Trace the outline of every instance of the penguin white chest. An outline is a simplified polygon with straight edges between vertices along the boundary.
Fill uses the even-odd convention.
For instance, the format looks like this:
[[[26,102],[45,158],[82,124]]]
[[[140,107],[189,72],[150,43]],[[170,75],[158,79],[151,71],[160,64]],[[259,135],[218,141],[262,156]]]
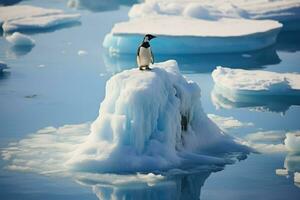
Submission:
[[[152,56],[150,47],[146,48],[144,47],[140,47],[139,51],[139,55],[137,57],[137,62],[139,66],[149,66],[149,65],[152,61]]]

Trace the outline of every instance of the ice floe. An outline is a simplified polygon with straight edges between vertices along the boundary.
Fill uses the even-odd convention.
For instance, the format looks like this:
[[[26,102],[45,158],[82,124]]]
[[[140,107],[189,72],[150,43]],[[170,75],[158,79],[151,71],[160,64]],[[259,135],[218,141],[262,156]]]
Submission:
[[[240,107],[260,107],[263,109],[278,112],[284,112],[292,105],[299,105],[300,91],[300,74],[296,73],[279,73],[267,71],[255,70],[231,69],[218,66],[212,73],[212,76],[215,83],[214,89],[212,93],[212,98],[216,106],[225,108]]]
[[[14,32],[13,34],[5,37],[5,39],[9,42],[14,46],[34,46],[35,44],[35,40],[33,39],[29,36],[24,34],[22,34],[18,32]]]
[[[147,0],[142,3],[137,4],[132,7],[129,13],[129,17],[134,18],[152,15],[178,15],[210,20],[214,20],[225,17],[228,18],[236,18],[259,19],[270,19],[277,20],[285,24],[284,28],[288,30],[294,30],[300,28],[297,22],[299,23],[300,15],[299,13],[300,9],[300,4],[299,0],[257,0],[253,1],[243,0],[231,0],[227,1],[209,0],[175,0],[171,1],[155,0]]]
[[[286,134],[286,138],[284,142],[286,147],[289,151],[296,152],[300,152],[300,132],[295,132],[297,133],[290,133]]]
[[[248,51],[263,48],[275,43],[277,35],[281,28],[281,24],[275,21],[265,20],[257,20],[239,19],[223,18],[216,21],[212,21],[200,19],[177,16],[150,16],[146,18],[133,19],[126,22],[122,22],[115,24],[111,31],[111,33],[107,34],[103,42],[103,46],[111,52],[124,53],[136,53],[137,46],[141,41],[144,34],[149,33],[158,36],[155,40],[151,41],[151,46],[155,54],[185,54],[208,53],[216,53],[233,52]]]
[[[34,29],[35,30],[46,29],[58,26],[59,25],[68,24],[73,22],[77,22],[81,16],[78,14],[65,14],[62,10],[54,9],[48,9],[34,6],[24,5],[15,5],[13,6],[0,7],[0,23],[4,32],[11,32],[23,30],[30,30]]]

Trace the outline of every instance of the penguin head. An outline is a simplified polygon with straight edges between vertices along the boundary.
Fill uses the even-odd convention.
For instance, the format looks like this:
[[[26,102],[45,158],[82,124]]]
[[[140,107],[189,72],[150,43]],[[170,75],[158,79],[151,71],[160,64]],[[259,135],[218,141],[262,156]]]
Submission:
[[[143,41],[146,42],[148,42],[152,39],[157,37],[155,36],[150,34],[146,34],[144,37]]]

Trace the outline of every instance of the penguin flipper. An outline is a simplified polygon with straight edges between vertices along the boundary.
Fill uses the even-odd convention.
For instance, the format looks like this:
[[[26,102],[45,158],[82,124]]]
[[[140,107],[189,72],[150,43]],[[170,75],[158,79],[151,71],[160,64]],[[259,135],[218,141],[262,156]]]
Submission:
[[[154,56],[152,50],[150,48],[151,54],[151,63],[154,64]]]

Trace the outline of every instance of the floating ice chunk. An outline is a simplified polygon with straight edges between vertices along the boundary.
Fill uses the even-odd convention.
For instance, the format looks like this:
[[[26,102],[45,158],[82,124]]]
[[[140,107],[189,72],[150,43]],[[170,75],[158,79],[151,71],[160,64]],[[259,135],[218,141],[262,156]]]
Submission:
[[[88,52],[84,50],[79,50],[78,53],[79,56],[83,56],[88,54]]]
[[[16,5],[14,6],[0,7],[0,21],[2,21],[2,28],[4,32],[11,32],[20,30],[37,29],[44,29],[54,27],[58,25],[74,22],[79,20],[80,16],[79,14],[65,14],[62,10],[52,9],[47,9],[33,6],[21,5]]]
[[[258,98],[265,98],[271,95],[276,95],[274,96],[278,98],[283,96],[292,97],[296,97],[296,98],[300,96],[300,74],[294,73],[280,73],[265,71],[253,70],[253,71],[238,69],[233,69],[221,67],[219,66],[212,72],[212,76],[215,83],[215,92],[221,94],[225,98],[232,102],[250,102]]]
[[[300,152],[300,132],[296,133],[288,133],[286,134],[286,138],[284,142],[286,147],[289,151],[298,152]]]
[[[207,116],[214,122],[224,131],[230,131],[232,129],[240,128],[248,126],[253,126],[253,123],[244,123],[232,117],[226,117],[220,116],[213,114],[208,114]]]
[[[91,132],[86,141],[74,153],[73,158],[68,161],[68,166],[72,169],[76,170],[104,172],[150,172],[153,170],[162,170],[180,166],[195,164],[213,164],[222,165],[233,162],[226,159],[203,154],[203,151],[212,153],[237,151],[248,152],[248,148],[237,143],[230,137],[223,134],[220,130],[204,113],[200,104],[200,89],[196,83],[186,80],[180,73],[176,61],[171,60],[153,65],[151,71],[141,71],[137,69],[126,70],[114,76],[107,82],[105,99],[101,104],[98,118],[92,123]]]
[[[7,64],[0,60],[0,73],[4,71],[3,70],[8,68],[7,65]]]
[[[299,172],[295,172],[294,175],[294,182],[300,184],[300,173]]]
[[[274,130],[270,131],[261,131],[249,134],[246,137],[247,140],[253,142],[259,142],[276,143],[283,143],[283,142],[285,138],[285,132],[283,131],[279,131]]]
[[[12,44],[12,45],[17,46],[34,46],[35,44],[35,40],[33,40],[30,36],[23,34],[22,34],[18,32],[14,32],[12,35],[6,36],[6,40]]]
[[[110,34],[106,35],[102,45],[111,52],[124,53],[136,53],[137,45],[141,42],[143,35],[149,33],[158,36],[155,40],[151,41],[151,46],[155,54],[184,54],[230,52],[236,52],[260,49],[273,44],[276,40],[277,35],[280,30],[282,25],[275,21],[265,20],[229,19],[224,18],[216,21],[212,21],[178,16],[150,16],[146,18],[133,19],[127,22],[123,22],[115,24]]]
[[[276,171],[275,171],[277,175],[282,176],[287,176],[288,174],[288,170],[286,169],[276,169]]]

